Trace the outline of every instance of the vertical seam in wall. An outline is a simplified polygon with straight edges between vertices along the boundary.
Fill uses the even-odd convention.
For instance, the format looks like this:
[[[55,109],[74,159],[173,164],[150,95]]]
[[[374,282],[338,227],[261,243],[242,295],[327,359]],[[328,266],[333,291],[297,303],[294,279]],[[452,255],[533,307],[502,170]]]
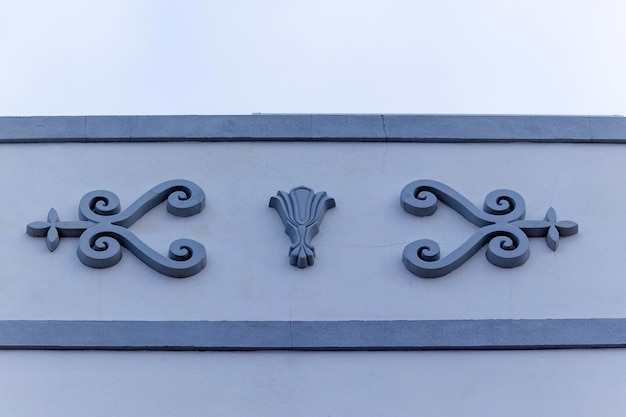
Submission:
[[[129,141],[132,143],[135,137],[135,133],[137,132],[139,124],[139,116],[134,116],[132,125],[130,126],[129,131]]]
[[[383,172],[387,171],[386,170],[386,157],[388,153],[389,147],[389,142],[388,135],[386,129],[386,125],[384,115],[385,114],[381,114],[382,126],[385,137],[385,150],[382,157],[383,161]]]
[[[385,137],[385,141],[387,144],[388,140],[388,136],[387,134],[385,121],[384,114],[381,114],[382,124],[383,130]]]

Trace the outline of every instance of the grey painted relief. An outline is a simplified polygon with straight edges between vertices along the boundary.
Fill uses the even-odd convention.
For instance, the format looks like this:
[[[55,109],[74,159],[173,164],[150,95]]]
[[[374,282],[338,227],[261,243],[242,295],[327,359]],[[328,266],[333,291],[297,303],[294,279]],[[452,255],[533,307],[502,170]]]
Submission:
[[[168,257],[163,256],[148,246],[127,229],[154,207],[167,200],[167,209],[169,213],[181,217],[193,216],[203,210],[205,203],[205,195],[201,188],[194,183],[186,180],[170,180],[157,185],[138,199],[129,207],[122,211],[118,197],[112,192],[100,190],[87,193],[81,200],[79,206],[79,221],[61,221],[55,209],[50,209],[47,220],[29,223],[27,227],[27,234],[36,237],[46,237],[46,243],[50,251],[54,251],[59,244],[61,237],[79,237],[78,256],[82,263],[93,268],[108,268],[118,263],[122,255],[121,246],[125,247],[146,264],[159,273],[169,276],[179,278],[189,277],[198,273],[206,266],[206,251],[203,245],[191,239],[178,239],[170,244]]]
[[[528,237],[546,237],[546,243],[554,251],[558,248],[559,236],[569,236],[578,233],[578,224],[572,221],[557,221],[555,209],[550,208],[543,220],[523,220],[525,215],[525,202],[519,194],[510,190],[496,190],[487,194],[482,211],[455,190],[442,183],[431,180],[417,180],[405,186],[401,193],[401,205],[405,211],[418,216],[430,216],[436,211],[438,199],[452,208],[473,224],[481,228],[463,244],[441,260],[439,244],[429,239],[422,239],[412,242],[404,248],[403,263],[410,272],[423,278],[436,278],[447,274],[459,267],[477,252],[483,245],[488,244],[486,256],[491,263],[499,267],[510,268],[519,266],[526,262],[530,254]]]
[[[292,244],[289,249],[290,264],[302,269],[314,264],[315,250],[311,242],[313,238],[319,231],[319,227],[327,210],[335,207],[335,200],[327,196],[326,192],[315,193],[311,188],[300,186],[292,189],[289,193],[278,191],[277,195],[270,199],[269,206],[276,209],[285,227],[285,232],[291,239]]]

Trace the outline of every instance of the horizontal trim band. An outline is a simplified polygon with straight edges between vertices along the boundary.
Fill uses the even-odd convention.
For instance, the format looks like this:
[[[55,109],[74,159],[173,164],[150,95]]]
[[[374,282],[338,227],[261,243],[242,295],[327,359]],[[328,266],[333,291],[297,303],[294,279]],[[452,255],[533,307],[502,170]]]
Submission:
[[[203,142],[226,141],[307,141],[380,142],[427,142],[474,143],[489,142],[596,143],[626,143],[626,118],[614,116],[533,116],[457,115],[277,115],[208,116],[74,116],[0,117],[0,143],[124,142],[177,142],[190,141]]]
[[[136,350],[223,351],[277,350],[312,351],[379,351],[402,350],[494,350],[517,349],[619,348],[626,347],[626,319],[553,319],[519,320],[498,319],[494,320],[353,321],[20,321],[0,321],[0,349],[49,350],[105,350],[128,351]]]

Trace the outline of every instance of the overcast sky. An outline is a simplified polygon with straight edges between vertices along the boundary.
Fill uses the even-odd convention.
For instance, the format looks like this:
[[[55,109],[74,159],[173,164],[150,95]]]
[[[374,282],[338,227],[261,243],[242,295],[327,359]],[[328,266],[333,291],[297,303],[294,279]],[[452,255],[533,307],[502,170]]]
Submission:
[[[87,0],[75,1],[2,1],[0,12],[0,116],[29,115],[224,114],[277,113],[437,113],[542,114],[626,114],[626,0],[554,0],[324,1],[192,1]]]

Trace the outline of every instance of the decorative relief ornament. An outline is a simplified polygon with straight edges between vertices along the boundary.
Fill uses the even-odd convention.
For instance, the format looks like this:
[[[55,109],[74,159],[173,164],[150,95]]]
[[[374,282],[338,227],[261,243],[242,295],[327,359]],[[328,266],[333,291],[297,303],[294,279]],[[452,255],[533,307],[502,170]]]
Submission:
[[[314,264],[315,250],[311,242],[313,238],[319,231],[319,227],[327,210],[335,207],[335,200],[327,196],[326,192],[315,193],[312,189],[304,186],[299,186],[286,193],[282,191],[278,191],[276,196],[270,199],[269,206],[275,208],[285,226],[285,232],[291,239],[292,244],[289,249],[290,264],[302,269]]]
[[[439,182],[430,180],[417,180],[405,186],[401,193],[401,205],[405,211],[418,216],[430,216],[436,211],[438,199],[452,208],[480,229],[458,248],[440,260],[440,248],[436,242],[426,239],[414,241],[405,247],[403,255],[403,263],[409,271],[418,276],[426,278],[435,278],[445,275],[459,267],[471,257],[484,245],[488,243],[486,256],[491,263],[499,267],[510,268],[519,266],[526,262],[530,254],[528,237],[546,237],[546,244],[554,251],[558,248],[559,236],[569,236],[578,233],[578,224],[572,221],[557,221],[555,209],[550,208],[543,220],[523,220],[525,213],[525,202],[519,194],[510,190],[494,190],[486,196],[483,210],[479,209],[463,196],[448,186]]]
[[[27,234],[36,237],[46,237],[46,243],[50,251],[54,251],[59,244],[61,237],[79,237],[78,256],[82,263],[93,268],[108,268],[118,263],[122,255],[121,246],[125,247],[146,264],[157,272],[173,277],[180,278],[188,277],[196,274],[206,266],[206,251],[203,245],[190,239],[179,239],[171,243],[168,257],[158,254],[127,229],[154,207],[167,200],[167,209],[171,214],[181,217],[193,216],[203,210],[205,203],[205,195],[201,188],[192,182],[185,180],[170,180],[157,185],[138,199],[127,209],[120,211],[120,201],[114,193],[102,190],[88,192],[81,200],[79,206],[79,221],[61,221],[55,209],[50,209],[46,222],[41,221],[30,223],[27,227]]]

